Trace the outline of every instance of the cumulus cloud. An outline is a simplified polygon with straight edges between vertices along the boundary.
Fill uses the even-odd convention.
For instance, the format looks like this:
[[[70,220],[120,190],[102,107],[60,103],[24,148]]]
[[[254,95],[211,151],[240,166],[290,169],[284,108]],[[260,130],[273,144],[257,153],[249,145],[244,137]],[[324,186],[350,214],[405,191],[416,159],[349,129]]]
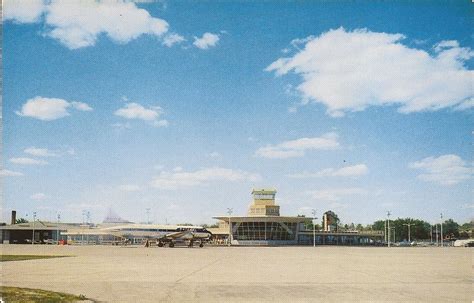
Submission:
[[[198,186],[204,186],[214,182],[233,182],[244,181],[255,182],[261,179],[259,175],[243,171],[217,167],[210,168],[205,168],[192,172],[188,172],[180,170],[171,172],[161,172],[160,175],[152,180],[151,185],[156,188],[168,190],[173,190],[183,188]]]
[[[207,32],[206,31],[201,38],[197,37],[194,37],[194,40],[193,45],[200,49],[206,50],[217,45],[218,41],[220,40],[219,35]]]
[[[468,166],[466,162],[459,156],[451,154],[436,157],[429,157],[425,158],[420,161],[413,162],[409,164],[409,168],[421,170],[423,172],[416,177],[421,180],[431,182],[446,186],[454,185],[466,180],[470,179],[472,172],[472,168]]]
[[[40,201],[44,200],[48,197],[43,193],[36,193],[32,195],[31,194],[30,199]]]
[[[324,169],[320,171],[311,173],[312,172],[306,172],[288,175],[288,177],[295,178],[306,178],[329,177],[356,177],[368,174],[368,167],[364,164],[356,164],[358,165],[348,166],[338,169],[330,168]]]
[[[30,23],[43,21],[45,26],[44,35],[57,40],[62,44],[70,49],[76,49],[95,45],[98,37],[103,34],[115,42],[124,44],[145,34],[160,37],[168,31],[168,24],[165,20],[153,17],[144,9],[139,8],[131,1],[125,1],[65,0],[39,1],[5,0],[4,5],[4,14],[5,20],[12,20],[19,23]]]
[[[43,148],[29,147],[24,150],[25,153],[28,154],[39,157],[53,157],[58,156],[58,154],[47,149],[48,148]]]
[[[287,141],[274,145],[269,145],[260,148],[255,152],[255,156],[267,158],[272,159],[284,159],[289,158],[300,157],[304,156],[306,151],[313,150],[331,150],[338,149],[340,145],[338,141],[338,135],[335,133],[327,133],[320,137],[304,138],[300,138],[295,140]]]
[[[162,108],[158,106],[154,106],[147,108],[137,103],[128,103],[122,108],[116,110],[114,114],[118,116],[122,117],[126,119],[136,119],[145,121],[156,127],[165,127],[169,124],[167,120],[160,120],[159,118],[163,112]]]
[[[8,160],[12,163],[22,165],[47,165],[48,163],[47,161],[30,158],[24,157],[20,157],[18,158],[11,158]]]
[[[69,102],[63,99],[55,98],[47,98],[39,96],[34,97],[34,98],[27,100],[25,104],[23,104],[21,110],[16,112],[17,115],[38,119],[44,121],[49,121],[59,119],[70,115],[68,109],[72,108],[81,111],[90,111],[93,109],[85,103],[73,101]]]
[[[401,34],[375,33],[362,28],[351,32],[340,28],[317,36],[292,42],[303,45],[294,56],[280,58],[269,65],[265,71],[275,72],[279,76],[292,72],[301,76],[301,82],[297,88],[303,98],[303,103],[313,102],[325,104],[329,115],[339,117],[350,111],[359,111],[371,106],[397,105],[400,113],[407,113],[438,110],[444,108],[451,108],[462,110],[473,106],[472,80],[473,71],[466,69],[464,63],[474,55],[472,49],[460,47],[457,41],[442,41],[435,46],[433,55],[421,49],[411,48],[400,43],[406,37]]]
[[[306,191],[307,195],[311,196],[312,199],[324,201],[338,201],[347,196],[360,195],[364,195],[368,193],[368,191],[362,188],[355,187],[353,188],[334,188],[319,190]]]
[[[23,176],[24,174],[20,172],[8,170],[6,169],[1,169],[0,172],[0,176],[6,177],[10,177]]]
[[[172,33],[167,35],[166,35],[163,40],[162,44],[168,47],[172,47],[173,45],[181,43],[187,40],[182,36],[178,34],[174,33]]]
[[[43,0],[3,0],[3,17],[5,21],[10,20],[19,23],[31,23],[38,22],[41,16],[44,12],[46,8]]]

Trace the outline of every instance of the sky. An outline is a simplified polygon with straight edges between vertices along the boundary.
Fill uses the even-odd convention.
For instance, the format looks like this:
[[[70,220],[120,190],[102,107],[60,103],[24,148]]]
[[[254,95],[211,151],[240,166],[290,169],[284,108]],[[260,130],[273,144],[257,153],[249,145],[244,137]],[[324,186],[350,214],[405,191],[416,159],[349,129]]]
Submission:
[[[13,208],[20,216],[31,220],[34,212],[41,219],[81,222],[88,211],[92,222],[100,223],[111,210],[126,220],[137,222],[209,224],[232,207],[234,215],[246,215],[253,188],[275,188],[282,215],[310,215],[313,208],[321,218],[323,211],[334,210],[343,223],[368,223],[385,218],[387,210],[395,217],[416,217],[432,223],[440,222],[440,213],[461,223],[473,219],[472,170],[473,45],[472,22],[474,6],[467,1],[268,1],[257,3],[242,1],[74,1],[3,1],[3,96],[2,221],[8,222]]]

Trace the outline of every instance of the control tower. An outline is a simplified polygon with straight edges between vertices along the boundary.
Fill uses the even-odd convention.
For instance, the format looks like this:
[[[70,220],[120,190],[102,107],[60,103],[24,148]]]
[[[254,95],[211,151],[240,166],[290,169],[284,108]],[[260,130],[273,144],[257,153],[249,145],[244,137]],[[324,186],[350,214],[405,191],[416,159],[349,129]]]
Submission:
[[[274,189],[253,189],[252,192],[253,198],[253,202],[250,206],[248,213],[249,216],[280,216],[280,206],[275,204],[275,200],[276,190]]]

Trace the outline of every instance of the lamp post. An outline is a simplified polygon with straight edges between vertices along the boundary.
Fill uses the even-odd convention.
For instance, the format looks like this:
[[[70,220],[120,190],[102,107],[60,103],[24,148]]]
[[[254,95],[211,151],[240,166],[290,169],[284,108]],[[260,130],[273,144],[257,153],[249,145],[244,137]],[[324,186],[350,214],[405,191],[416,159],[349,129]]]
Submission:
[[[435,228],[436,240],[436,246],[439,246],[438,235],[438,224],[435,224]]]
[[[59,238],[60,236],[59,231],[60,215],[58,212],[57,217],[57,243],[59,246],[59,240],[60,242]]]
[[[147,220],[147,224],[150,224],[149,215],[150,217],[150,208],[146,208]]]
[[[227,210],[229,221],[229,229],[228,246],[232,245],[231,244],[232,236],[232,232],[231,217],[233,210],[233,208],[227,208]]]
[[[315,225],[314,221],[317,219],[316,214],[316,210],[314,209],[312,209],[313,221],[312,219],[313,223],[312,221],[313,225],[312,223],[313,227],[313,247],[317,246],[315,244]]]
[[[82,212],[82,225],[81,240],[81,245],[84,245],[84,232],[85,218],[86,212],[84,209]]]
[[[402,225],[408,226],[408,242],[412,243],[411,242],[411,235],[410,226],[415,224],[413,223],[407,223]]]
[[[430,244],[434,243],[433,242],[432,236],[433,234],[432,226],[430,223]]]
[[[36,212],[33,212],[33,226],[32,241],[32,245],[34,245],[35,239],[35,226],[36,216]]]
[[[441,247],[445,246],[444,245],[443,240],[443,215],[441,212],[440,217],[441,221],[440,226],[440,231],[441,235],[440,233],[441,239],[440,237],[441,243]]]
[[[390,247],[390,218],[389,220],[391,213],[390,211],[387,211],[387,228],[388,232],[387,237],[388,235],[388,247]]]

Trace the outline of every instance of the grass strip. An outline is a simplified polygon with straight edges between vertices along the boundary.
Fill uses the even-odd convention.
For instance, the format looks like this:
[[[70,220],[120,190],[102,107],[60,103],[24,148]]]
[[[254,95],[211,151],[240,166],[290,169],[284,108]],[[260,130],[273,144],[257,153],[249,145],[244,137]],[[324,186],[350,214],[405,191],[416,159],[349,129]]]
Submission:
[[[54,258],[67,257],[69,256],[55,255],[1,255],[0,253],[0,262],[13,261],[31,260],[34,259],[45,259]]]
[[[75,295],[63,293],[37,289],[13,287],[0,286],[0,297],[4,302],[13,303],[33,303],[47,303],[66,302],[64,303],[73,302],[80,302],[86,300],[93,301],[87,298],[83,295]]]

